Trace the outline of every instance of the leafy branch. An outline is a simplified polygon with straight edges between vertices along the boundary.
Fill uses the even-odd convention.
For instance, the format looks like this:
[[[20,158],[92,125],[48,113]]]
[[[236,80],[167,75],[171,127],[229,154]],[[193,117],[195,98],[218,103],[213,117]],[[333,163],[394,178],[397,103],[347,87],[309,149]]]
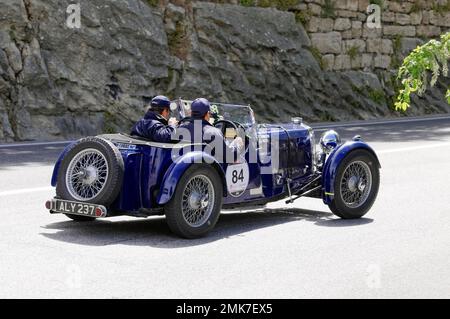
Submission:
[[[424,93],[428,85],[432,87],[436,84],[438,77],[442,74],[448,77],[448,61],[450,58],[450,32],[442,35],[440,41],[436,40],[431,40],[427,43],[414,49],[404,60],[402,65],[399,70],[397,79],[401,79],[402,87],[397,98],[395,105],[395,109],[405,111],[410,105],[410,97],[412,93],[416,93],[420,96]],[[450,105],[450,88],[448,88],[446,94],[447,101]],[[430,70],[432,75],[429,84],[428,81]]]

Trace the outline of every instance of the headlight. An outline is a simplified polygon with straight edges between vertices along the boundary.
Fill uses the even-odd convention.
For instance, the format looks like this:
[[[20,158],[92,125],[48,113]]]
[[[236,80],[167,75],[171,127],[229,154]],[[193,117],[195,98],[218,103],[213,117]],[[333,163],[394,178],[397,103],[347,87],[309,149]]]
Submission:
[[[334,149],[341,143],[341,140],[339,135],[336,131],[332,130],[331,130],[324,132],[321,137],[319,143],[324,153],[328,154]]]

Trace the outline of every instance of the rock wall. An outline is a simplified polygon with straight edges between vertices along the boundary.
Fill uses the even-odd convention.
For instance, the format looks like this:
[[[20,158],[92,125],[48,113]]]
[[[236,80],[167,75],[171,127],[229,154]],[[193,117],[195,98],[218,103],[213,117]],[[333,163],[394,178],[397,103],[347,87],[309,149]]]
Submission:
[[[426,39],[437,37],[450,29],[450,13],[447,1],[421,1],[417,0],[399,1],[376,1],[362,0],[356,1],[348,0],[326,1],[309,0],[302,4],[295,6],[306,21],[306,29],[310,34],[312,45],[322,56],[325,69],[338,71],[352,69],[370,71],[377,69],[389,70],[398,68],[402,56],[409,52]],[[381,29],[367,24],[369,5],[373,3],[381,4]],[[376,12],[369,10],[370,15]]]
[[[443,1],[427,1],[424,5],[409,1],[384,1],[383,27],[375,32],[365,30],[364,7],[368,1],[334,1],[330,12],[330,1],[251,2],[231,0],[227,3],[213,3],[202,1],[104,0],[0,0],[0,140],[42,140],[71,138],[104,132],[127,131],[133,122],[144,113],[146,102],[155,94],[165,94],[172,98],[181,97],[192,99],[202,95],[212,100],[252,104],[260,121],[286,120],[295,114],[311,121],[366,119],[385,116],[403,116],[392,110],[392,99],[395,93],[395,69],[399,60],[418,43],[448,30],[448,13]],[[413,97],[413,105],[406,115],[450,112],[443,96],[448,79],[444,79],[423,98]],[[67,6],[72,3],[81,3],[81,27],[72,29],[67,26]]]

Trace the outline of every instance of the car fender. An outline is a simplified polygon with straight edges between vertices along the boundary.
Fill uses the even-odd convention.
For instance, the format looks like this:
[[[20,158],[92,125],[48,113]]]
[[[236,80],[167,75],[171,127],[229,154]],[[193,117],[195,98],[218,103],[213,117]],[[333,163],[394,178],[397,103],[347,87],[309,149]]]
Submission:
[[[77,144],[77,141],[70,143],[63,151],[59,156],[58,159],[55,164],[52,175],[51,182],[51,186],[56,187],[59,170],[61,163],[66,154]]]
[[[345,143],[340,145],[335,149],[331,153],[328,157],[325,163],[324,167],[322,171],[322,179],[323,201],[326,205],[330,204],[334,197],[334,186],[336,174],[339,167],[344,158],[351,152],[358,149],[363,149],[369,151],[373,155],[376,160],[378,167],[381,168],[381,166],[377,156],[374,150],[366,143],[362,141],[349,141]]]
[[[166,204],[172,197],[175,192],[177,184],[181,177],[188,168],[192,165],[198,163],[206,163],[213,166],[218,172],[224,184],[224,193],[226,188],[225,174],[223,168],[216,159],[212,156],[204,152],[198,151],[193,151],[195,152],[190,152],[180,157],[170,165],[165,174],[162,181],[158,195],[157,199],[157,203],[161,205]]]

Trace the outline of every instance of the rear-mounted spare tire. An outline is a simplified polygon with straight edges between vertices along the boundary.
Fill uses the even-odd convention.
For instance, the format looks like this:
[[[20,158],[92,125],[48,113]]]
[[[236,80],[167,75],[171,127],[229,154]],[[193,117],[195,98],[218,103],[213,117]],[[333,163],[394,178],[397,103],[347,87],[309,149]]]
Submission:
[[[80,140],[65,156],[62,161],[58,175],[56,189],[56,195],[61,199],[98,204],[107,207],[113,203],[121,190],[124,172],[124,164],[121,154],[114,144],[102,138],[96,137],[88,137]],[[71,215],[70,218],[77,220],[90,220],[90,217]]]

